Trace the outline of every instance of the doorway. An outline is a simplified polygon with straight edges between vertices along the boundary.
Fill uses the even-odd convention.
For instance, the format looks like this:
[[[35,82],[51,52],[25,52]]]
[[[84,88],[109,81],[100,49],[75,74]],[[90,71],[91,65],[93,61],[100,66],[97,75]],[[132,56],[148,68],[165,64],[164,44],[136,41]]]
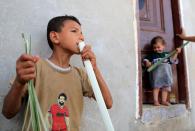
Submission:
[[[180,33],[181,31],[180,13],[179,4],[179,0],[138,0],[139,6],[139,25],[140,27],[138,31],[139,33],[139,56],[140,62],[139,73],[140,77],[139,84],[140,101],[140,108],[142,108],[142,104],[154,103],[153,102],[152,88],[150,86],[148,78],[148,73],[142,68],[141,63],[142,58],[147,55],[151,53],[152,51],[150,47],[150,42],[152,38],[158,35],[162,36],[165,40],[167,44],[166,47],[166,51],[171,51],[183,43],[179,38],[175,37],[175,34]],[[187,78],[185,64],[185,59],[184,55],[185,53],[186,52],[182,51],[178,58],[179,59],[179,63],[178,65],[174,65],[172,66],[174,83],[169,98],[171,102],[175,104],[180,103],[185,103],[188,108],[189,104],[188,95]],[[141,111],[143,109],[140,109],[140,113]]]

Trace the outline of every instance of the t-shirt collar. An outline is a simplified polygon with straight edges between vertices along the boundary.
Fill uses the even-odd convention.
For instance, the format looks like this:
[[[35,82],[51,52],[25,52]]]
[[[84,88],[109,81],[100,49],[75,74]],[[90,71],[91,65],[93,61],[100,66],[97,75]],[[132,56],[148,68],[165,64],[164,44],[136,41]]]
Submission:
[[[71,71],[71,66],[70,66],[66,68],[61,67],[55,64],[48,59],[46,59],[46,60],[51,67],[58,71],[63,72],[67,72]]]

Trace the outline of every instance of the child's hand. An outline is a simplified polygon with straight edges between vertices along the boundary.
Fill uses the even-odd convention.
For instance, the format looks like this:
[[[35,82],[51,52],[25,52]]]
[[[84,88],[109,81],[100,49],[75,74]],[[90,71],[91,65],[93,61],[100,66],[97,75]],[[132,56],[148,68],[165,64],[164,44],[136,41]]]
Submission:
[[[91,46],[87,45],[86,45],[81,53],[81,56],[83,61],[87,59],[89,59],[90,60],[94,70],[95,68],[96,70],[96,57],[92,50],[91,51]]]
[[[16,71],[17,75],[16,78],[17,82],[18,82],[23,85],[30,80],[34,79],[36,75],[35,67],[35,63],[37,62],[39,58],[38,57],[25,54],[24,54],[20,56],[16,62]]]
[[[149,67],[153,64],[151,62],[147,61],[146,63],[146,67]]]
[[[144,62],[146,67],[149,67],[153,64],[148,60],[144,60]]]
[[[176,50],[177,54],[181,53],[182,48],[181,50],[181,48],[176,48]]]

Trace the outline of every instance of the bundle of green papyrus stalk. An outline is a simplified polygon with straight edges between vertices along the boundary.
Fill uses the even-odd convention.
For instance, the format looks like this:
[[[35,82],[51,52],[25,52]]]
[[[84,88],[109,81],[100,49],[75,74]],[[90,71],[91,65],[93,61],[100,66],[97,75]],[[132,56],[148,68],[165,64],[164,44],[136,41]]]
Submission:
[[[27,108],[30,108],[30,115],[31,113],[30,119],[30,123],[31,121],[33,131],[42,131],[42,127],[44,131],[48,131],[47,127],[43,118],[42,111],[41,111],[37,96],[35,90],[34,86],[34,82],[35,81],[31,80],[28,83],[28,90],[29,96]],[[22,37],[24,41],[25,45],[25,50],[26,54],[31,54],[31,36],[28,41],[27,39],[26,39],[24,34],[22,32]]]

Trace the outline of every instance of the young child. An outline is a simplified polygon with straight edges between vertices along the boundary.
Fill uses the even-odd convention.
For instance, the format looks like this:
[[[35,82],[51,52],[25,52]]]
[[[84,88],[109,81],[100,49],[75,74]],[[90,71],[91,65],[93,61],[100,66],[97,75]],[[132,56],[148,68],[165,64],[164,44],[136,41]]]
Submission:
[[[48,114],[53,105],[57,103],[56,99],[57,100],[60,94],[66,94],[66,101],[65,106],[68,110],[68,114],[58,112],[56,117],[63,117],[68,116],[69,122],[70,127],[62,126],[60,126],[58,122],[55,121],[56,124],[55,127],[62,131],[66,131],[70,128],[70,131],[79,131],[81,116],[83,109],[83,96],[91,97],[95,98],[86,73],[82,69],[73,66],[69,63],[72,55],[77,54],[81,54],[82,60],[89,59],[91,62],[105,102],[108,109],[112,107],[112,98],[108,87],[104,80],[96,63],[96,59],[95,55],[92,51],[90,46],[85,47],[81,53],[78,47],[78,43],[84,40],[84,35],[82,34],[81,25],[78,19],[73,16],[64,16],[60,16],[52,18],[49,22],[47,28],[47,37],[49,45],[53,51],[51,56],[47,59],[42,59],[35,56],[24,54],[20,56],[16,62],[16,77],[12,85],[10,90],[4,100],[2,112],[6,118],[11,118],[15,116],[19,111],[24,101],[28,95],[27,90],[26,83],[30,80],[34,79],[36,93],[39,101],[42,112],[46,122],[48,121]],[[22,130],[25,131],[32,130],[30,119],[30,111],[26,107],[25,119]],[[62,107],[60,105],[55,107],[57,111],[57,108]]]
[[[158,99],[160,89],[162,92],[162,105],[169,106],[170,104],[167,99],[168,93],[170,90],[171,92],[171,87],[173,83],[172,72],[171,64],[176,64],[178,63],[177,56],[181,51],[181,49],[179,48],[177,48],[177,53],[169,59],[166,60],[160,65],[155,69],[149,73],[150,81],[151,85],[153,89],[153,93],[154,105],[156,106],[160,106],[159,99]],[[145,57],[144,61],[145,65],[147,68],[151,66],[151,65],[155,63],[160,59],[165,57],[168,53],[164,51],[165,49],[166,44],[164,40],[161,36],[155,36],[151,41],[151,45],[153,49],[153,53]]]
[[[177,37],[178,35],[181,39],[193,42],[195,42],[195,36],[186,36],[185,32],[183,30],[181,34],[177,34]]]

